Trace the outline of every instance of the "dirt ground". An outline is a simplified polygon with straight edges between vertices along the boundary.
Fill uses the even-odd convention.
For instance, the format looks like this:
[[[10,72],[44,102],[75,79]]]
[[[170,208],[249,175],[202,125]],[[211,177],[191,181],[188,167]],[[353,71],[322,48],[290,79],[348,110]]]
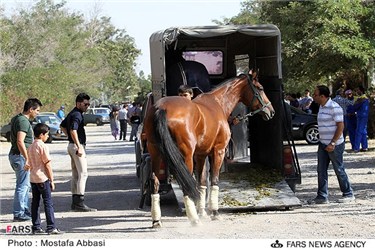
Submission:
[[[66,233],[60,236],[47,236],[52,239],[227,239],[375,239],[375,167],[374,163],[375,149],[375,140],[370,140],[370,151],[363,153],[345,153],[344,159],[357,201],[346,204],[341,204],[337,202],[341,195],[336,178],[331,168],[329,180],[330,203],[325,205],[308,205],[307,200],[315,197],[317,185],[316,174],[316,156],[317,146],[308,145],[304,142],[297,142],[296,146],[302,173],[302,184],[297,185],[295,195],[301,202],[301,206],[289,210],[256,212],[222,213],[222,220],[218,221],[203,220],[203,226],[192,228],[186,218],[178,210],[173,195],[164,199],[162,203],[162,214],[163,228],[156,230],[151,228],[150,206],[138,209],[140,199],[139,184],[135,172],[134,146],[132,142],[115,141],[110,134],[109,126],[86,126],[88,139],[87,150],[89,166],[89,175],[86,191],[86,203],[90,206],[97,208],[97,212],[78,213],[70,211],[71,198],[70,189],[70,161],[66,151],[66,141],[55,141],[49,145],[52,156],[56,187],[53,197],[55,208],[55,215],[58,227]],[[1,181],[1,202],[0,239],[12,239],[15,235],[6,233],[6,225],[30,225],[30,222],[18,223],[12,222],[12,205],[15,177],[7,159],[10,143],[2,141],[0,145]],[[33,235],[22,235],[21,239],[32,239]]]

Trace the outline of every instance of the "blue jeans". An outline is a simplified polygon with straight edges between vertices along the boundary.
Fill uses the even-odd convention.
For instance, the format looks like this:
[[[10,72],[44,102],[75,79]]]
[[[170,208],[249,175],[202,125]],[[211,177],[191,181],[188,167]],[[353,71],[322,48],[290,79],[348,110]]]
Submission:
[[[13,213],[14,217],[18,217],[31,216],[29,205],[30,178],[30,172],[24,170],[25,162],[25,158],[21,155],[9,154],[8,156],[10,164],[14,171],[16,176],[16,184],[14,196],[13,207]]]
[[[322,199],[328,199],[328,171],[329,163],[331,162],[339,183],[340,189],[342,192],[344,197],[349,196],[353,196],[353,191],[344,167],[343,162],[343,154],[345,147],[345,142],[335,146],[334,152],[329,152],[325,151],[326,145],[319,142],[318,151],[318,164],[317,168],[318,178],[318,187],[317,198]]]
[[[49,180],[45,181],[47,182],[41,183],[31,183],[32,191],[32,218],[33,230],[35,230],[39,228],[41,228],[40,211],[40,203],[41,197],[43,198],[44,208],[47,224],[47,231],[49,230],[53,230],[55,227],[55,223],[54,210],[52,198],[51,193],[51,184]]]

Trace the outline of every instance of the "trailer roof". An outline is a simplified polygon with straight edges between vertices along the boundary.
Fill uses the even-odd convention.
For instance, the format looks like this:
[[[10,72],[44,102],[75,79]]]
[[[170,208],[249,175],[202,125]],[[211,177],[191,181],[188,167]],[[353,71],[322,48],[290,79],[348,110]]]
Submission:
[[[280,36],[280,30],[275,25],[269,24],[262,24],[258,25],[227,25],[205,26],[199,26],[177,27],[172,27],[165,30],[154,32],[150,39],[150,43],[156,38],[159,42],[162,34],[163,40],[166,44],[170,44],[174,42],[180,34],[184,34],[191,37],[204,38],[219,36],[223,36],[235,33],[240,33],[251,36]]]
[[[149,40],[150,44],[150,55],[152,80],[158,82],[164,81],[165,77],[165,66],[164,61],[165,51],[165,47],[170,45],[180,39],[195,38],[200,39],[220,37],[234,37],[238,35],[247,36],[252,39],[263,38],[272,38],[275,42],[269,45],[262,42],[261,47],[264,47],[263,51],[272,51],[276,57],[276,63],[270,65],[268,61],[264,63],[269,64],[268,68],[273,69],[272,72],[278,72],[273,74],[281,78],[281,33],[277,26],[270,24],[259,24],[257,25],[223,25],[199,26],[173,27],[155,32],[151,35]],[[269,48],[266,46],[272,46]]]

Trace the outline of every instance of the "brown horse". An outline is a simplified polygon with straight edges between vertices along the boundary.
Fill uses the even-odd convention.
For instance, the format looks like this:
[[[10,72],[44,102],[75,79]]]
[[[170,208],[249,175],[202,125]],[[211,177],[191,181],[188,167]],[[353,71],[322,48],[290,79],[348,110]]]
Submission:
[[[225,153],[225,149],[230,139],[231,134],[228,122],[228,118],[237,104],[241,102],[248,106],[252,111],[250,115],[257,113],[261,114],[264,120],[270,120],[274,114],[274,109],[264,92],[261,84],[253,79],[251,75],[241,75],[223,83],[211,91],[200,95],[191,101],[185,98],[177,96],[171,96],[160,99],[156,104],[149,109],[144,120],[144,130],[147,141],[147,148],[151,157],[153,176],[155,185],[151,199],[151,210],[153,222],[153,227],[161,227],[161,221],[160,198],[158,192],[158,180],[156,176],[159,172],[161,160],[167,165],[170,172],[179,184],[184,194],[184,200],[187,216],[193,225],[200,224],[198,213],[205,216],[205,199],[206,193],[205,160],[208,156],[210,160],[210,176],[211,190],[208,200],[208,208],[212,215],[212,219],[218,218],[218,199],[219,189],[218,185],[219,175]],[[198,185],[192,174],[194,166],[197,174]],[[198,214],[195,206],[193,200],[197,202]]]

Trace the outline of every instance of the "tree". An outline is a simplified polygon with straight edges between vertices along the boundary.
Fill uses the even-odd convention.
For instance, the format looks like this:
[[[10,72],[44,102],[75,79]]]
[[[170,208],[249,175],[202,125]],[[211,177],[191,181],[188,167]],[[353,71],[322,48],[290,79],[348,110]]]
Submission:
[[[57,110],[61,104],[71,104],[78,92],[86,92],[94,99],[100,99],[104,97],[110,100],[121,100],[128,86],[132,86],[134,93],[139,92],[138,79],[134,69],[136,57],[140,54],[134,43],[134,39],[127,35],[125,30],[117,29],[110,23],[110,18],[95,16],[88,21],[81,13],[72,12],[64,8],[65,2],[56,4],[51,0],[41,0],[28,9],[19,9],[9,17],[5,15],[4,10],[0,8],[0,85],[1,89],[0,98],[0,125],[8,122],[10,117],[20,110],[25,99],[29,97],[38,97],[44,105],[42,110]]]
[[[334,82],[341,79],[347,78],[355,82],[363,81],[363,77],[371,64],[371,60],[375,57],[374,34],[374,14],[375,10],[373,1],[349,0],[327,1],[320,0],[316,1],[243,1],[241,13],[232,19],[233,23],[243,23],[248,20],[248,16],[252,17],[256,16],[261,23],[272,23],[278,26],[282,35],[282,47],[284,84],[288,87],[288,83],[299,91],[320,83]]]

